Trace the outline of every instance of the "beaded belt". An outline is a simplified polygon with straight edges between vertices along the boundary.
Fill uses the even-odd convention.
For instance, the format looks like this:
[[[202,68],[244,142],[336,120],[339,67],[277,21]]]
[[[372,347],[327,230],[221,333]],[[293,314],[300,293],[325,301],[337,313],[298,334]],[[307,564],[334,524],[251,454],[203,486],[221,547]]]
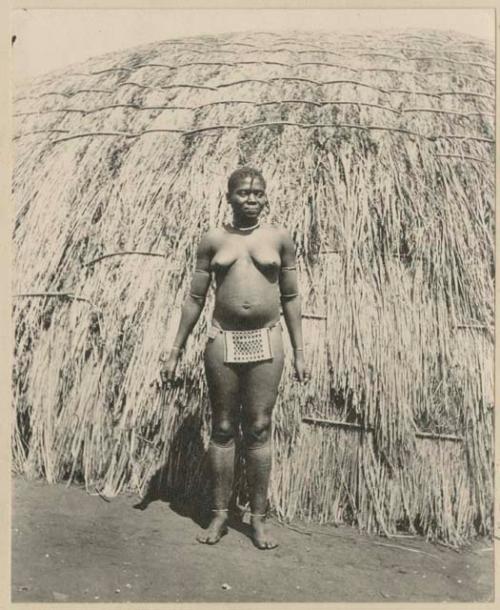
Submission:
[[[222,333],[224,342],[224,363],[240,363],[255,362],[267,360],[271,360],[273,356],[270,333],[271,329],[279,323],[279,321],[269,327],[247,330],[224,330],[214,325],[209,330],[208,336],[213,339],[217,334]]]

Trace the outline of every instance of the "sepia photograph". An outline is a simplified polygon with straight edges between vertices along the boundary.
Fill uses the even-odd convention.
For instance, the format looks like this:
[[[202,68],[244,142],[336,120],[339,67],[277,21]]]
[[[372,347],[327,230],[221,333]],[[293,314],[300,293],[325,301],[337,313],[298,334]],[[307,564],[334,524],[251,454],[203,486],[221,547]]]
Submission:
[[[24,604],[125,603],[481,603],[494,601],[494,464],[496,15],[494,9],[72,9],[11,10],[12,137],[11,316],[11,602]]]

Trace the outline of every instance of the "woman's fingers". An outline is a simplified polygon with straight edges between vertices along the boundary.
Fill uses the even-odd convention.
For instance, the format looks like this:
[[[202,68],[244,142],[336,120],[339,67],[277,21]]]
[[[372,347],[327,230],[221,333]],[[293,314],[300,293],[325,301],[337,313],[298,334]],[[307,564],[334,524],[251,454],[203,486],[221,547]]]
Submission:
[[[312,377],[307,369],[300,369],[295,371],[294,377],[297,382],[302,383],[308,383]]]
[[[162,388],[175,386],[181,382],[181,378],[175,375],[175,369],[160,370],[160,385]]]

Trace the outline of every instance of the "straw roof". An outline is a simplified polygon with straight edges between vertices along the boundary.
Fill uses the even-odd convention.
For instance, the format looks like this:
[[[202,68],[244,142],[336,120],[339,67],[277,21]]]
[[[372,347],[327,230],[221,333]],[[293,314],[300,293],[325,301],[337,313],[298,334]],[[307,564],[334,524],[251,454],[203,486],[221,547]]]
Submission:
[[[188,496],[203,486],[202,456],[211,424],[201,358],[213,295],[184,353],[178,386],[161,394],[151,385],[160,352],[172,341],[201,233],[229,217],[224,195],[228,174],[241,163],[259,166],[267,179],[271,219],[291,230],[298,253],[307,353],[314,377],[306,389],[294,386],[289,357],[275,414],[275,465],[271,489],[272,507],[281,518],[305,517],[322,521],[351,522],[366,530],[389,534],[402,528],[455,544],[492,530],[493,306],[494,270],[494,53],[487,43],[452,32],[395,32],[295,34],[248,33],[167,41],[105,56],[40,78],[17,92],[15,103],[15,162],[13,185],[16,208],[14,294],[15,345],[13,454],[16,471],[56,481],[71,477],[109,496],[127,488],[145,493],[154,474],[164,466],[169,486]]]

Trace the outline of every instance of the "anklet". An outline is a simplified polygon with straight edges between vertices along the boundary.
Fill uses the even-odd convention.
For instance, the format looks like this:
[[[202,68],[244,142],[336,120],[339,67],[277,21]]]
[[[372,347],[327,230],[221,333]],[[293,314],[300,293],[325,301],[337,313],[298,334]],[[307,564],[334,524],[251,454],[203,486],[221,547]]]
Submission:
[[[266,517],[267,515],[267,513],[263,514],[258,514],[250,513],[250,516],[253,517]]]
[[[212,512],[229,512],[229,509],[225,508],[227,509],[211,509]]]

